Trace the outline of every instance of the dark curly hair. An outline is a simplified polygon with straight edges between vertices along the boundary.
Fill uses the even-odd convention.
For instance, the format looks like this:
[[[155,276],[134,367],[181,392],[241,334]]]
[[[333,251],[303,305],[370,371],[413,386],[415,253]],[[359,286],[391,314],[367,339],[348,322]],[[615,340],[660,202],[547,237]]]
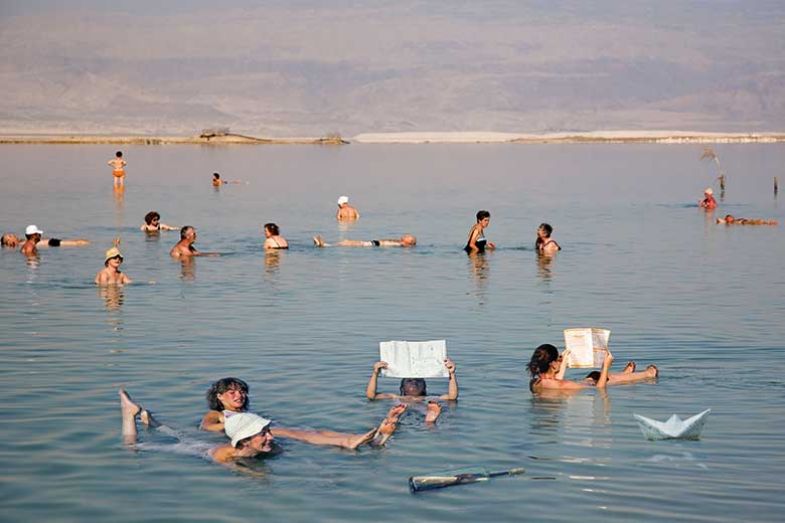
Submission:
[[[248,396],[249,387],[245,381],[232,377],[227,377],[219,380],[212,384],[206,393],[206,397],[209,409],[217,411],[221,411],[225,409],[217,396],[227,391],[236,389],[244,392],[246,396],[242,409],[243,411],[247,410],[249,401]]]
[[[534,385],[540,380],[540,375],[548,370],[552,362],[557,361],[559,354],[558,348],[550,344],[543,344],[536,348],[531,357],[530,361],[527,366],[527,370],[532,377],[530,381],[530,390],[533,390]]]
[[[426,384],[425,379],[421,378],[405,378],[401,380],[400,387],[400,396],[417,396],[421,397],[427,395]],[[419,394],[407,394],[407,390],[410,390],[416,388],[419,392]]]

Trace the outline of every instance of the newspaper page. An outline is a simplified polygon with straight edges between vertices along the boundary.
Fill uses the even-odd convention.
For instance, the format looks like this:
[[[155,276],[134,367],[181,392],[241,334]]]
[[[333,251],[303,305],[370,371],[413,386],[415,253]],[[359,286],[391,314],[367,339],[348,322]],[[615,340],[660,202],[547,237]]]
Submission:
[[[443,363],[446,357],[446,340],[432,340],[419,342],[395,341],[380,342],[379,346],[380,352],[380,360],[388,363],[388,369],[382,369],[381,375],[385,377],[402,378],[448,378],[449,374]]]
[[[565,348],[570,350],[570,354],[568,357],[568,367],[573,368],[601,368],[608,350],[608,346],[610,334],[610,330],[599,328],[572,328],[564,330]]]

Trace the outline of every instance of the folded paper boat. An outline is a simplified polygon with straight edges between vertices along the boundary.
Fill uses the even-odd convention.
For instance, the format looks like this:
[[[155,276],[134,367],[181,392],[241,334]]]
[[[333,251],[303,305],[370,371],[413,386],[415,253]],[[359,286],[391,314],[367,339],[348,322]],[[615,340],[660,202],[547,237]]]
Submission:
[[[650,440],[679,439],[698,440],[707,417],[712,409],[706,409],[698,414],[683,421],[677,414],[672,415],[667,421],[661,422],[644,417],[637,414],[632,414],[637,421],[641,431],[646,438]]]

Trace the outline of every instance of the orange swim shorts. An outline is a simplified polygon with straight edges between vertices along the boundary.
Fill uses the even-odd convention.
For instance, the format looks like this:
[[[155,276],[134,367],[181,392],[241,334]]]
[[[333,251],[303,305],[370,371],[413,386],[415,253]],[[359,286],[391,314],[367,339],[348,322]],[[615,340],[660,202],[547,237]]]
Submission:
[[[125,173],[123,169],[116,169],[118,170],[113,170],[113,176],[117,178],[121,178],[124,177]]]

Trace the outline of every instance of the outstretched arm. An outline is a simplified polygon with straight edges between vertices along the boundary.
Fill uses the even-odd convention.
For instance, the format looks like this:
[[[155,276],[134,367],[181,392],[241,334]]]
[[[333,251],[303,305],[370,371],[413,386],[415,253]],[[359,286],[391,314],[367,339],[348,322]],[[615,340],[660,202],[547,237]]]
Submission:
[[[459,394],[459,390],[456,375],[456,366],[454,362],[448,357],[445,361],[445,366],[449,372],[449,376],[448,393],[440,397],[440,399],[453,401],[458,399]]]
[[[378,398],[377,391],[377,380],[379,372],[384,368],[387,368],[388,364],[383,361],[379,361],[374,364],[373,369],[366,388],[366,397],[370,400],[374,400]]]

